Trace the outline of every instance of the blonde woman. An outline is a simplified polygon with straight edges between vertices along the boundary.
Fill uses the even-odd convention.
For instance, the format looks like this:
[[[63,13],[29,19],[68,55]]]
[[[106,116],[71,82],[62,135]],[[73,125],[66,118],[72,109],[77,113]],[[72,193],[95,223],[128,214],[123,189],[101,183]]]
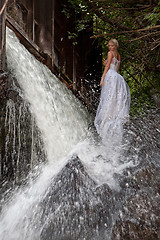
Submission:
[[[128,86],[124,79],[118,72],[120,65],[120,55],[117,50],[119,46],[117,39],[111,39],[108,44],[109,50],[106,63],[105,62],[105,67],[101,78],[100,85],[102,87],[99,106],[98,107],[94,123],[98,133],[99,133],[102,138],[102,141],[105,142],[109,136],[118,131],[117,130],[123,131],[123,123],[125,123],[129,116],[130,100],[130,91]]]

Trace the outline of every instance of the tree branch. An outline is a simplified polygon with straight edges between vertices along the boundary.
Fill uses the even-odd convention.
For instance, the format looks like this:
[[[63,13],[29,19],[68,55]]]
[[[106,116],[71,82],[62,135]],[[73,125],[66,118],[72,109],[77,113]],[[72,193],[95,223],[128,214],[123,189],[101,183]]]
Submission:
[[[120,23],[113,19],[109,18],[105,15],[105,16],[96,8],[94,11],[96,15],[100,18],[105,22],[105,21],[109,23],[111,25],[118,27],[120,29],[128,31],[130,30],[130,28]],[[88,1],[88,6],[91,8],[93,8],[93,4],[92,3]]]
[[[132,33],[136,33],[144,31],[147,31],[155,29],[160,28],[160,25],[156,25],[158,26],[155,26],[148,28],[134,30],[126,31],[122,31],[110,33],[103,34],[97,35],[92,36],[91,38],[101,37],[113,35],[120,34]]]

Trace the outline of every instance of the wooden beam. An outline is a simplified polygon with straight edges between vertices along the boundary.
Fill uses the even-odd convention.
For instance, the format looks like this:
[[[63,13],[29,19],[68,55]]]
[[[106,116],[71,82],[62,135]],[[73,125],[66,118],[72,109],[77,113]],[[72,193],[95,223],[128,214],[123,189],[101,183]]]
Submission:
[[[0,70],[4,70],[5,66],[5,39],[6,39],[5,35],[6,29],[5,22],[6,16],[5,18],[6,14],[6,7],[7,1],[5,0],[1,0],[0,3]]]
[[[54,70],[55,56],[55,49],[54,44],[55,44],[54,40],[55,34],[55,0],[52,0],[52,21],[51,19],[52,23],[52,44],[51,42],[52,48],[52,67]]]

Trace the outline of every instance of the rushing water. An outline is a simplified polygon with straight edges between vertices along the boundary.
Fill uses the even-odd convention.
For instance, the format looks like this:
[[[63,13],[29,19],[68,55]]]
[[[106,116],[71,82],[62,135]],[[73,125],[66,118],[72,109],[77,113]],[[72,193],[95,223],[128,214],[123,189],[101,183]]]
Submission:
[[[72,148],[82,137],[82,135],[85,135],[87,126],[87,119],[88,117],[86,111],[81,107],[80,103],[68,90],[65,85],[58,80],[50,71],[47,67],[40,63],[22,46],[16,38],[13,33],[8,30],[7,39],[7,63],[8,67],[19,83],[24,92],[26,100],[30,103],[30,110],[33,116],[35,117],[37,125],[41,131],[43,140],[45,144],[46,149],[49,161],[56,161],[62,157],[64,157]]]
[[[151,138],[152,142],[148,145],[150,157],[141,151],[147,142],[140,133],[137,133],[135,126],[139,124],[140,128],[144,123],[135,123],[131,129],[127,128],[125,134],[126,140],[121,143],[121,138],[115,137],[108,141],[104,147],[95,132],[88,130],[89,116],[86,110],[65,86],[42,64],[37,61],[19,42],[12,31],[7,28],[7,65],[11,73],[17,80],[22,90],[21,95],[28,104],[31,114],[40,132],[39,137],[41,140],[38,145],[43,141],[47,164],[45,164],[36,178],[17,190],[8,200],[2,199],[3,206],[0,218],[0,240],[34,240],[43,239],[47,240],[52,239],[56,240],[67,239],[71,240],[84,239],[106,239],[110,239],[111,228],[118,214],[117,210],[121,204],[115,204],[115,200],[120,189],[118,181],[123,185],[123,181],[119,180],[125,169],[134,168],[139,164],[141,158],[145,158],[149,162],[151,157],[157,162],[159,153],[153,147],[157,139]],[[14,124],[15,105],[9,100],[6,111],[11,113],[6,118],[6,126],[12,119]],[[18,152],[17,159],[18,165],[22,157]],[[31,163],[37,162],[33,154]],[[103,195],[110,197],[106,202]],[[138,145],[133,141],[134,138],[138,141]],[[111,198],[111,191],[115,193]],[[132,140],[132,146],[128,143]],[[159,130],[154,129],[157,134]],[[21,117],[21,107],[19,113]],[[79,161],[76,156],[81,160]]]
[[[29,104],[21,99],[16,98],[16,101],[13,101],[13,99],[6,100],[6,104],[4,105],[5,111],[5,117],[3,123],[1,120],[1,124],[4,125],[4,135],[5,141],[3,147],[3,151],[2,157],[3,161],[2,167],[3,179],[7,180],[12,179],[12,185],[20,183],[24,179],[26,178],[30,171],[33,171],[34,167],[37,167],[37,164],[45,161],[45,154],[44,147],[40,132],[36,125],[35,120],[31,115],[29,109]]]

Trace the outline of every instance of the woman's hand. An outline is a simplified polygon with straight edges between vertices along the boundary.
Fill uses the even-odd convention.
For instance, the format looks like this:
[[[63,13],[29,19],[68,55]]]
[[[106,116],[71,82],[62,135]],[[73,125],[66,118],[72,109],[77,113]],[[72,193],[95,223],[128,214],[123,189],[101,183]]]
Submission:
[[[104,57],[103,59],[103,65],[105,66],[107,62],[107,61]]]
[[[104,86],[104,82],[102,78],[101,77],[100,86]]]

